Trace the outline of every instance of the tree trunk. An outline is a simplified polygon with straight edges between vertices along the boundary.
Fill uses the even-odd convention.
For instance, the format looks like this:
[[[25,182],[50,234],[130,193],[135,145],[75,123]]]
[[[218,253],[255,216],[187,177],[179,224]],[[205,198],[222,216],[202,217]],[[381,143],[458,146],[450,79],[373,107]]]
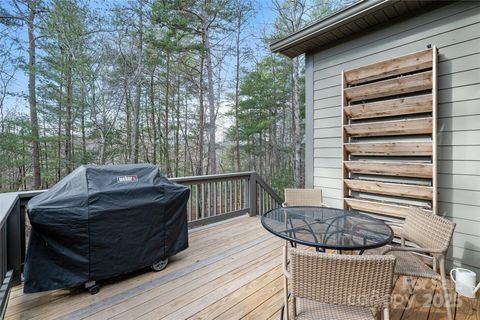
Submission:
[[[153,144],[152,142],[153,148],[152,162],[155,166],[157,163],[157,132],[156,123],[155,102],[154,82],[154,78],[155,68],[153,68],[150,75],[150,114],[151,120],[152,134]]]
[[[271,154],[273,161],[278,161],[279,158],[277,145],[278,145],[277,137],[278,125],[277,120],[280,106],[279,106],[277,94],[277,76],[275,59],[272,59],[272,68],[273,88],[272,97],[274,105],[272,117],[273,117],[274,121],[272,121],[273,128],[272,129],[271,146],[272,146],[271,150]],[[277,162],[277,165],[271,165],[271,177],[273,177],[278,170],[281,164]]]
[[[126,159],[129,163],[130,161],[130,155],[132,130],[131,109],[131,105],[130,90],[128,86],[127,78],[127,74],[125,72],[124,77],[124,81],[125,101],[126,123],[126,148],[125,153]]]
[[[171,53],[167,52],[166,63],[166,79],[165,98],[164,131],[165,129],[164,146],[165,161],[166,167],[166,172],[169,177],[171,174],[171,168],[169,148],[170,148],[169,143],[169,118],[170,96],[170,54]]]
[[[237,19],[236,42],[236,63],[235,86],[235,139],[236,161],[236,171],[239,172],[241,171],[240,154],[240,146],[239,123],[239,102],[240,70],[240,43],[242,20],[242,13],[243,12],[239,11]]]
[[[206,52],[206,63],[208,82],[208,98],[209,120],[209,158],[210,174],[216,174],[216,139],[215,135],[216,125],[216,117],[214,95],[213,71],[212,60],[212,55],[211,53],[212,49],[210,44],[208,24],[206,23],[204,24],[203,35],[204,39],[203,40]],[[205,18],[205,22],[208,22],[207,19]]]
[[[41,185],[40,150],[38,120],[36,102],[36,40],[34,35],[36,8],[36,0],[30,0],[28,3],[29,10],[28,21],[28,32],[29,48],[28,52],[29,56],[29,80],[28,84],[29,92],[30,119],[31,123],[32,147],[33,175],[34,179],[33,184],[33,189],[39,189]]]
[[[299,80],[300,76],[299,71],[299,65],[298,56],[292,60],[293,68],[293,103],[294,125],[295,123],[294,132],[294,184],[295,188],[302,188],[301,162],[301,146],[302,142],[301,129],[302,126],[300,112],[300,87]]]
[[[176,118],[175,139],[175,177],[179,177],[180,149],[180,136],[179,138],[180,130],[180,119],[181,97],[181,92],[180,79],[177,75],[177,99],[176,114]]]
[[[134,108],[132,115],[132,123],[131,146],[131,150],[130,159],[131,163],[138,163],[139,145],[139,118],[140,114],[141,96],[141,84],[139,78],[136,86],[135,101]]]
[[[67,174],[72,172],[73,168],[72,153],[72,70],[70,62],[70,58],[67,61],[66,86],[66,112],[65,131],[66,135],[65,148],[65,155]]]
[[[140,8],[139,27],[139,31],[137,43],[137,51],[138,57],[136,77],[136,92],[134,108],[132,116],[132,128],[130,156],[130,163],[138,163],[139,149],[139,122],[141,102],[141,93],[143,61],[143,9],[141,4]]]
[[[303,187],[303,182],[301,168],[301,161],[302,133],[302,120],[300,114],[300,78],[299,57],[297,57],[292,59],[292,66],[293,94],[292,104],[294,120],[294,185],[297,189]],[[305,0],[292,0],[290,4],[291,14],[290,20],[291,26],[291,32],[295,32],[300,29],[301,25],[303,12],[301,8],[305,8]]]
[[[85,99],[85,93],[82,98],[81,120],[81,129],[82,149],[82,164],[87,164],[87,157],[86,138],[85,119],[85,114],[86,110],[85,105],[86,104]]]
[[[191,151],[189,147],[188,140],[188,125],[187,127],[189,111],[188,110],[188,106],[189,98],[188,100],[188,95],[186,92],[185,99],[184,120],[185,125],[182,134],[183,132],[184,144],[184,166],[183,175],[186,176],[187,174],[187,155],[190,167],[190,174],[193,175],[195,174],[195,169]]]
[[[60,102],[58,116],[58,121],[57,140],[58,138],[57,145],[57,163],[56,182],[58,182],[61,178],[61,167],[62,169],[61,162],[61,153],[62,143],[61,139],[62,127],[62,111],[61,113],[62,107]],[[63,90],[61,86],[60,89],[60,97],[59,101],[62,101],[62,92]]]
[[[43,149],[44,147],[44,155],[45,171],[48,175],[49,171],[49,167],[48,162],[49,160],[48,155],[47,142],[45,139]],[[44,180],[42,184],[42,188],[44,188],[48,189],[49,187],[48,179],[47,181]],[[46,136],[46,122],[44,118],[43,123],[43,135]]]
[[[197,162],[196,175],[203,175],[203,163],[204,141],[204,55],[202,54],[200,58],[200,63],[199,86],[199,125],[198,148],[198,158]]]
[[[100,154],[100,162],[103,166],[106,162],[106,140],[105,135],[102,127],[102,130],[100,130],[101,139]]]
[[[26,170],[25,163],[26,163],[25,159],[26,149],[24,135],[24,131],[22,128],[21,132],[22,138],[21,136],[22,146],[22,158],[20,170],[19,170],[21,182],[22,182],[22,186],[23,190],[26,190],[27,189],[26,182]]]

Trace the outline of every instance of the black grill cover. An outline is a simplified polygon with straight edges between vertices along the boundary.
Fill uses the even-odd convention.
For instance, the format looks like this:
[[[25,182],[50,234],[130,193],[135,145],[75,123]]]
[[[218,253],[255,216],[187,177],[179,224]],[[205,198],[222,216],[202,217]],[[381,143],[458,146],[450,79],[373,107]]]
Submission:
[[[88,281],[101,280],[143,268],[188,248],[188,235],[186,207],[190,192],[187,187],[172,183],[162,175],[157,167],[150,165],[141,165],[83,166],[78,168],[46,192],[31,199],[28,204],[28,213],[32,227],[24,271],[24,292],[28,293],[82,285]]]

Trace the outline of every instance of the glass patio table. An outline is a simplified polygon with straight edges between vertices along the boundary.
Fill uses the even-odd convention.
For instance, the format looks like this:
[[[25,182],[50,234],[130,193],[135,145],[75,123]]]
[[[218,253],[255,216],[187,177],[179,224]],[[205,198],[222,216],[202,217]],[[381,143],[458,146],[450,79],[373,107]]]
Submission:
[[[394,236],[393,229],[381,220],[353,210],[347,210],[324,207],[286,207],[271,210],[262,215],[261,220],[262,225],[271,233],[290,242],[294,246],[298,244],[314,247],[319,251],[325,251],[325,249],[346,250],[359,250],[361,255],[365,250],[383,246],[391,242]]]

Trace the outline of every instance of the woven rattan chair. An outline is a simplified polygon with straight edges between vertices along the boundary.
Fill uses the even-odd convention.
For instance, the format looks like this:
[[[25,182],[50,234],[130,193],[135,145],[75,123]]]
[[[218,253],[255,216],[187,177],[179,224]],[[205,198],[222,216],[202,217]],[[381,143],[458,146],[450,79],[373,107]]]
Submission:
[[[285,202],[281,205],[285,207],[290,206],[326,206],[323,202],[322,189],[285,189]]]
[[[435,279],[441,281],[443,288],[448,320],[453,320],[445,273],[445,262],[448,249],[456,224],[442,217],[425,212],[417,207],[411,207],[407,215],[400,234],[401,238],[401,247],[389,247],[373,250],[369,250],[368,254],[387,254],[395,256],[397,259],[395,273],[399,275]],[[429,254],[433,257],[433,269],[429,266],[414,253]],[[405,240],[409,240],[419,247],[405,247]],[[437,270],[437,261],[440,271]]]
[[[393,256],[374,255],[366,256],[330,254],[324,254],[312,251],[296,249],[290,249],[290,271],[284,270],[285,279],[290,279],[291,296],[295,299],[292,308],[295,319],[346,319],[350,320],[361,319],[371,319],[380,318],[382,309],[384,314],[384,319],[389,319],[389,310],[390,296],[392,289],[395,261]],[[289,319],[289,308],[285,307],[284,316]],[[288,307],[288,293],[285,289],[285,302]]]

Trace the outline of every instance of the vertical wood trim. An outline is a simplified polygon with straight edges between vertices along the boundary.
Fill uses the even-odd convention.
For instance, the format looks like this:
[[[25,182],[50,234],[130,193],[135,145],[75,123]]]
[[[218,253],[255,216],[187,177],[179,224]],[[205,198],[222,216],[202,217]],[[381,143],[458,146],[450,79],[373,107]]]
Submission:
[[[305,105],[305,110],[306,114],[305,119],[305,188],[314,188],[314,116],[314,71],[313,73],[314,65],[314,55],[308,53],[305,58]]]
[[[343,171],[342,188],[343,199],[342,201],[343,205],[343,209],[347,209],[348,206],[345,200],[348,196],[349,192],[348,187],[345,183],[345,180],[349,178],[348,175],[348,171],[345,165],[345,162],[348,161],[348,154],[346,149],[345,144],[349,142],[345,130],[345,125],[349,123],[349,122],[346,116],[345,109],[346,104],[345,91],[345,75],[343,69],[341,72],[341,110],[342,116],[341,114],[342,120],[342,173]]]
[[[437,93],[438,79],[437,73],[438,69],[437,52],[437,48],[434,44],[432,52],[433,57],[432,58],[432,185],[433,189],[432,206],[432,214],[438,214],[437,202],[438,198],[437,173],[437,134],[438,136],[437,127]]]

